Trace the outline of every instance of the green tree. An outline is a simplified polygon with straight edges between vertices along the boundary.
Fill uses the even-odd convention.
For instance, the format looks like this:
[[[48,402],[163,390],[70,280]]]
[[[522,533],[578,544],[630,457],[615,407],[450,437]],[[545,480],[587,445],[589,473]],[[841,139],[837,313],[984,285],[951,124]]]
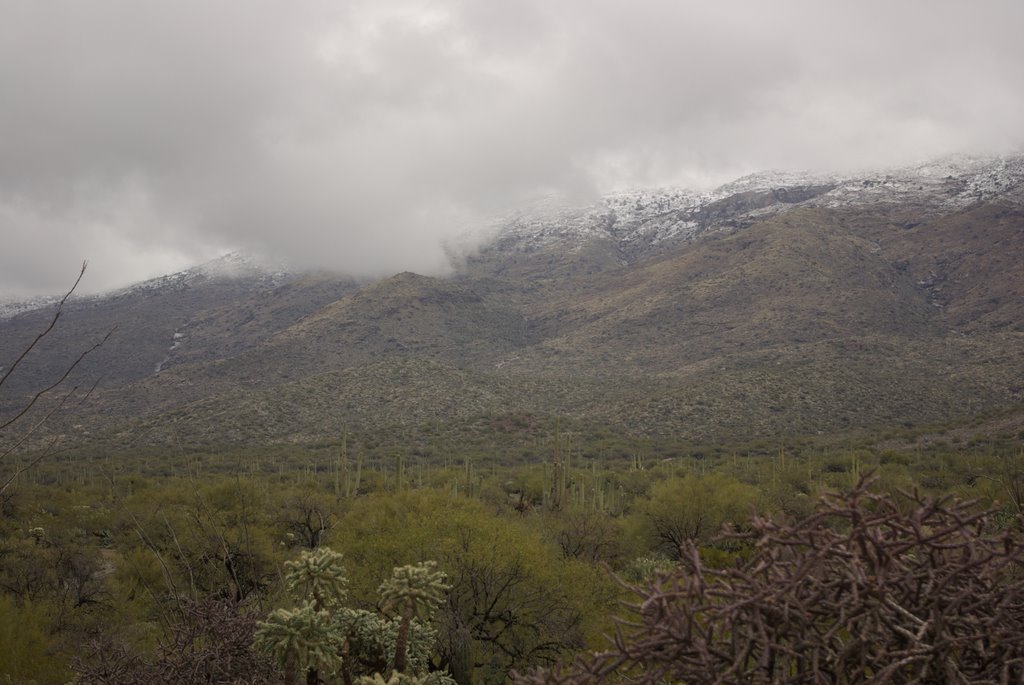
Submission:
[[[645,542],[650,550],[661,552],[675,560],[680,559],[680,549],[688,542],[707,542],[719,531],[723,524],[745,522],[751,515],[753,506],[758,500],[758,491],[753,487],[721,474],[712,474],[703,476],[688,475],[669,479],[655,485],[651,490],[650,497],[637,503],[634,524],[637,537]]]
[[[351,586],[354,603],[369,603],[378,585],[371,579],[410,558],[435,558],[452,586],[434,621],[438,631],[439,666],[447,667],[458,683],[501,681],[512,670],[555,661],[598,641],[608,626],[608,617],[617,596],[617,589],[604,572],[578,560],[563,558],[556,547],[544,539],[534,520],[501,517],[477,501],[438,493],[412,491],[366,497],[355,501],[336,527],[336,540],[344,546],[353,570]]]
[[[592,563],[604,562],[615,564],[622,555],[622,532],[618,521],[607,513],[576,508],[555,516],[548,516],[545,524],[551,529],[549,533],[565,558],[573,558]]]
[[[18,602],[12,598],[0,595],[0,683],[7,677],[13,682],[63,683],[68,677],[63,659],[55,657],[53,653],[56,640],[48,633],[52,620],[43,605],[31,602]]]

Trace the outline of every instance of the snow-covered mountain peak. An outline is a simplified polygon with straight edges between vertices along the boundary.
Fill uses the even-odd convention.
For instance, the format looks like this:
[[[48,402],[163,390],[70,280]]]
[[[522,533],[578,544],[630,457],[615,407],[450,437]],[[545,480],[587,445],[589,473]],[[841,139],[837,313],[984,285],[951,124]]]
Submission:
[[[846,180],[846,177],[834,174],[779,170],[769,170],[750,174],[722,185],[713,190],[710,194],[714,199],[722,199],[739,193],[764,191],[781,188],[789,188],[834,185]]]
[[[86,303],[99,300],[163,291],[185,289],[205,283],[224,281],[247,281],[255,287],[273,287],[294,278],[294,273],[282,262],[272,264],[248,254],[236,251],[184,270],[150,279],[109,291],[86,295],[73,295],[68,303]],[[61,295],[49,295],[18,301],[0,302],[0,321],[22,313],[56,305]]]
[[[233,251],[195,267],[192,271],[210,278],[265,277],[281,277],[289,274],[293,271],[284,260],[272,260],[261,259],[247,253],[239,251]]]
[[[496,238],[486,249],[533,250],[555,245],[569,249],[578,248],[594,239],[610,240],[627,252],[637,240],[647,243],[658,242],[698,225],[685,216],[710,201],[708,195],[680,188],[665,188],[624,191],[611,194],[588,206],[548,205],[537,205],[502,218],[496,224]]]
[[[820,201],[823,206],[834,207],[852,205],[906,202],[915,204],[924,213],[942,213],[962,209],[977,202],[1004,195],[1011,200],[1021,200],[1019,191],[1024,183],[1024,155],[997,157],[984,157],[964,155],[953,155],[900,168],[861,173],[846,179]]]
[[[899,168],[834,174],[776,170],[750,174],[705,193],[676,188],[613,193],[588,207],[538,206],[502,219],[496,238],[486,249],[529,251],[556,246],[560,249],[578,249],[589,240],[597,238],[613,241],[625,261],[670,244],[691,241],[711,232],[736,229],[799,205],[833,208],[908,203],[924,216],[959,210],[979,201],[1002,197],[1024,204],[1024,155],[997,157],[954,155]]]
[[[39,296],[21,300],[0,301],[0,321],[7,319],[22,313],[56,305],[62,297],[54,295],[48,296]]]
[[[271,265],[249,254],[237,251],[226,254],[204,263],[182,271],[141,282],[99,296],[109,297],[159,289],[188,287],[205,282],[224,280],[230,281],[244,279],[267,285],[275,285],[292,277],[292,272],[282,263]]]

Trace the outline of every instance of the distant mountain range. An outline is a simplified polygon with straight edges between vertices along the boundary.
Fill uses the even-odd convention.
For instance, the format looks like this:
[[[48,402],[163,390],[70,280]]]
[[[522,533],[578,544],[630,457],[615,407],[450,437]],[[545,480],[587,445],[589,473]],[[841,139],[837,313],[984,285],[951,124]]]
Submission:
[[[58,327],[5,384],[0,410],[10,410],[53,379],[79,352],[116,325],[116,334],[75,372],[83,387],[102,376],[98,389],[70,415],[49,425],[69,440],[124,447],[178,443],[244,445],[331,440],[344,428],[381,431],[427,425],[471,426],[477,417],[559,416],[627,435],[723,442],[753,438],[943,424],[994,412],[1021,418],[1024,399],[1024,156],[997,158],[951,158],[904,169],[849,175],[765,173],[748,176],[704,194],[672,189],[618,193],[588,208],[540,204],[500,220],[489,240],[445,279],[404,273],[369,284],[328,275],[265,269],[237,255],[102,296],[72,300]],[[45,301],[8,305],[0,318],[0,365],[8,365],[53,313]]]

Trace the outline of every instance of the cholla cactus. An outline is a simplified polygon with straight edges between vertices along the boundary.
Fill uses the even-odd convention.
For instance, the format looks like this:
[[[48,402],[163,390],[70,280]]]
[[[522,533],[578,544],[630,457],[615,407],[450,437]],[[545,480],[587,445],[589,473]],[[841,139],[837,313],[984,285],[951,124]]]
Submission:
[[[400,671],[393,671],[387,680],[379,673],[375,673],[371,676],[362,676],[356,680],[357,685],[423,685],[424,679],[399,672]]]
[[[346,639],[346,654],[353,673],[359,670],[361,675],[374,672],[389,673],[395,668],[394,660],[401,620],[384,618],[380,613],[356,609],[344,608],[333,613],[334,628]],[[437,640],[437,632],[430,623],[413,620],[409,627],[406,651],[405,673],[424,673],[430,668],[430,656]]]
[[[444,572],[437,570],[437,563],[433,561],[426,561],[418,564],[395,568],[391,578],[383,582],[379,589],[382,599],[382,607],[386,613],[404,615],[409,608],[412,612],[410,618],[415,617],[427,619],[444,600],[445,593],[452,587],[445,582],[447,578]]]
[[[266,621],[260,624],[255,637],[256,647],[274,657],[284,668],[286,685],[294,685],[298,674],[308,672],[312,681],[323,675],[341,677],[349,685],[358,672],[376,672],[374,676],[363,676],[359,681],[374,685],[454,685],[446,674],[422,674],[427,670],[430,650],[437,636],[426,620],[443,600],[449,587],[434,561],[397,568],[390,579],[381,585],[382,607],[393,618],[386,618],[380,614],[343,607],[348,587],[340,554],[324,547],[311,551],[304,551],[298,560],[285,562],[285,579],[288,590],[302,604],[294,610],[279,609],[271,613]],[[392,672],[386,681],[380,673]],[[425,620],[413,622],[417,616]]]
[[[295,685],[297,673],[313,669],[329,672],[337,669],[340,665],[337,647],[339,637],[331,624],[329,614],[325,611],[317,611],[311,602],[307,601],[294,610],[278,609],[272,612],[266,621],[259,624],[255,636],[255,646],[275,658],[285,668],[285,685]]]
[[[456,685],[455,681],[446,673],[434,672],[416,676],[397,671],[393,671],[387,680],[380,673],[376,673],[371,676],[362,676],[355,681],[357,685]]]
[[[316,610],[330,609],[341,605],[347,595],[347,580],[342,562],[343,555],[324,546],[315,550],[303,552],[298,560],[285,562],[285,578],[288,590],[298,599],[312,598]]]
[[[383,610],[399,617],[399,631],[396,639],[394,664],[396,671],[404,672],[406,668],[406,657],[411,620],[416,617],[426,620],[443,601],[445,594],[451,587],[446,582],[446,575],[438,569],[435,561],[426,561],[418,564],[395,568],[392,577],[381,585],[379,589],[382,599]]]

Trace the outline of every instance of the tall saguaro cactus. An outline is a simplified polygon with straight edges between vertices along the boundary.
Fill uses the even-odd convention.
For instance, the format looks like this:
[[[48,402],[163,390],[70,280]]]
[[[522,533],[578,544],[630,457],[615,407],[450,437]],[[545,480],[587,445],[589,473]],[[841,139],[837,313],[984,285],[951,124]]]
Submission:
[[[397,672],[404,672],[406,668],[406,658],[410,626],[413,618],[428,619],[443,601],[445,594],[450,588],[446,581],[446,575],[438,569],[435,561],[427,561],[417,564],[395,568],[391,578],[383,582],[379,590],[382,600],[382,607],[385,612],[398,616],[400,622],[398,635],[396,641],[394,667]]]

